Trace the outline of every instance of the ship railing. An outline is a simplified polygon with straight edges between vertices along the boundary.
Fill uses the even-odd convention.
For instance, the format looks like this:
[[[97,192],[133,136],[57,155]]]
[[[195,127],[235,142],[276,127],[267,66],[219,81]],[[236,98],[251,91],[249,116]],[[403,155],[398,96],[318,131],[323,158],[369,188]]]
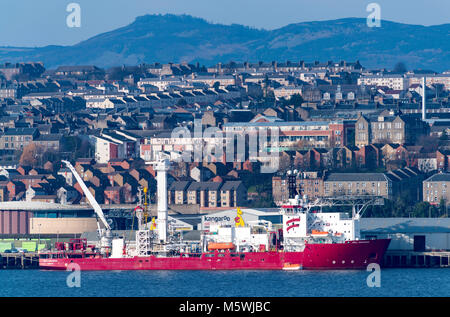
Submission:
[[[88,252],[80,250],[76,250],[74,251],[54,251],[39,253],[39,257],[45,259],[52,259],[71,258],[91,258],[100,256],[100,253],[96,252]]]
[[[183,256],[191,258],[222,258],[227,257],[236,258],[238,257],[242,259],[245,257],[245,253],[241,252],[233,252],[225,251],[221,252],[217,252],[194,253],[183,253],[179,256]]]

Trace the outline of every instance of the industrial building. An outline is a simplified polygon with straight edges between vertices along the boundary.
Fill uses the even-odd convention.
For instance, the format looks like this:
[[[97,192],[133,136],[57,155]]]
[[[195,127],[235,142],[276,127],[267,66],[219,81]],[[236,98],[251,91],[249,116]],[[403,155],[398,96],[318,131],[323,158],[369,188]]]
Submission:
[[[93,208],[89,205],[85,204],[75,205],[68,205],[35,201],[13,201],[9,202],[0,202],[0,236],[25,235],[39,235],[37,234],[50,235],[78,234],[88,231],[95,231],[97,228],[97,222]],[[112,226],[118,229],[124,229],[131,226],[132,220],[132,211],[136,205],[104,205],[105,212],[109,217]]]
[[[387,238],[392,239],[388,251],[413,251],[417,252],[450,250],[450,218],[362,218],[360,223],[361,237],[367,239],[383,239]]]

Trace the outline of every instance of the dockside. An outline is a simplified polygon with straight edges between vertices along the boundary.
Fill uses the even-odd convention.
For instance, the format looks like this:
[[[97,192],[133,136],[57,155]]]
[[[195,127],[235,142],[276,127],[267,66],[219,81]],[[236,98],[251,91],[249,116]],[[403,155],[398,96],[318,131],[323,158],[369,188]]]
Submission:
[[[39,258],[38,253],[0,253],[0,269],[39,269]]]

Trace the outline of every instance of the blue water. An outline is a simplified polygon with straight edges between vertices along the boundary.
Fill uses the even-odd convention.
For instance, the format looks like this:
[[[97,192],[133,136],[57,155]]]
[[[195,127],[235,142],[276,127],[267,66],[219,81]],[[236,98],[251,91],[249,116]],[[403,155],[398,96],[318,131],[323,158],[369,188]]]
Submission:
[[[219,271],[139,271],[81,272],[80,279],[81,287],[67,287],[66,280],[70,273],[63,271],[17,270],[0,270],[0,296],[54,297],[67,296],[124,296],[139,297],[143,296],[158,297],[197,297],[201,296],[236,297],[278,297],[337,296],[355,297],[362,296],[386,296],[390,297],[411,296],[450,296],[450,269],[381,269],[380,287],[368,287],[366,280],[370,273],[365,271],[233,271],[229,272]]]

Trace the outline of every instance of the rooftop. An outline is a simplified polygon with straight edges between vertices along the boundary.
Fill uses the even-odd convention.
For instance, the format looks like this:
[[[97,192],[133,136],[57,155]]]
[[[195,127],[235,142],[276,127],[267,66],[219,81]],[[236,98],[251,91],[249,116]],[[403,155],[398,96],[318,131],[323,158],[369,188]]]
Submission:
[[[381,173],[332,173],[327,176],[325,180],[328,181],[387,181],[385,174]]]
[[[439,173],[432,175],[432,176],[425,180],[425,182],[446,182],[450,181],[450,173]]]
[[[450,233],[450,218],[362,218],[360,222],[360,228],[362,232],[379,233]]]

